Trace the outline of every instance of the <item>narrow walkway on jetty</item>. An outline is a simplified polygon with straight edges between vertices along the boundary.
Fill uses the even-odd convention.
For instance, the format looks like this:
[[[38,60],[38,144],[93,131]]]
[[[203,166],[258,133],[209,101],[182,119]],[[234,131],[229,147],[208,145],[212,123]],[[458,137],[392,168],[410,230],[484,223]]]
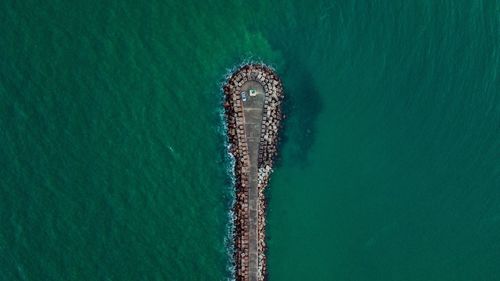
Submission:
[[[267,247],[265,237],[266,221],[265,217],[266,211],[265,190],[268,185],[270,176],[272,172],[273,160],[277,153],[278,134],[282,117],[280,106],[283,99],[283,89],[280,79],[271,68],[261,64],[250,64],[240,67],[227,81],[223,88],[225,96],[224,106],[226,115],[229,141],[229,151],[235,158],[234,174],[235,172],[236,201],[234,207],[234,220],[235,230],[234,241],[235,281],[263,281],[267,280],[266,251]]]
[[[241,90],[246,96],[246,101],[244,98],[242,103],[243,110],[244,128],[248,150],[250,164],[248,173],[249,179],[249,193],[248,197],[249,209],[249,267],[248,272],[250,281],[258,281],[258,275],[258,213],[259,204],[258,183],[258,161],[259,147],[261,135],[261,126],[262,122],[265,93],[262,85],[255,81],[247,81],[242,85]]]

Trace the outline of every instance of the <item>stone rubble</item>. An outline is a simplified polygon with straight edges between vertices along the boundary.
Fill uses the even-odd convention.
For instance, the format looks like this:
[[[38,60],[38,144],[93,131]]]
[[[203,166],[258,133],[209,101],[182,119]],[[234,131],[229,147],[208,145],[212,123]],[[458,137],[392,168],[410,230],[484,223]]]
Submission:
[[[229,79],[223,88],[225,95],[224,104],[228,127],[228,134],[231,152],[235,159],[236,191],[236,203],[234,207],[235,219],[235,235],[234,239],[235,251],[234,259],[236,267],[235,280],[248,280],[249,243],[248,238],[249,222],[248,195],[249,191],[248,178],[250,162],[249,161],[248,146],[246,142],[243,120],[243,109],[240,94],[241,86],[247,81],[257,81],[264,87],[265,97],[259,149],[258,164],[259,173],[258,178],[259,201],[258,216],[258,249],[259,281],[267,279],[265,231],[266,223],[266,203],[264,191],[268,184],[274,159],[277,154],[278,135],[283,117],[281,110],[281,106],[284,94],[282,84],[278,76],[267,66],[259,64],[248,64],[236,71]]]

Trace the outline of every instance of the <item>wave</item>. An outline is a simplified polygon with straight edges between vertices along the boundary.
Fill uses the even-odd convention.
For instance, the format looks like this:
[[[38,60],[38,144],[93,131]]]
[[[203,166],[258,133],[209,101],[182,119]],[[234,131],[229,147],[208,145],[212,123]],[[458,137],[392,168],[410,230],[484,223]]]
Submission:
[[[221,97],[223,97],[223,93],[222,90],[223,86],[229,79],[232,75],[234,73],[240,68],[248,64],[259,64],[264,65],[274,71],[276,71],[276,66],[277,65],[264,63],[264,62],[260,57],[248,56],[247,57],[243,59],[240,63],[235,64],[231,67],[230,68],[226,68],[226,71],[221,80],[219,80],[218,86],[222,93]]]
[[[229,198],[227,215],[228,221],[226,228],[226,233],[224,239],[224,244],[226,251],[228,262],[226,269],[228,275],[227,280],[231,281],[235,280],[234,242],[235,228],[234,221],[235,219],[234,208],[236,201],[236,196],[235,198],[236,191],[235,186],[236,178],[234,169],[235,165],[235,158],[230,152],[230,148],[229,138],[227,134],[228,126],[223,107],[224,97],[222,88],[223,82],[220,82],[219,89],[220,98],[218,110],[217,109],[220,125],[217,130],[223,139],[224,143],[225,155],[223,161],[226,173],[228,179],[228,183],[225,187]]]

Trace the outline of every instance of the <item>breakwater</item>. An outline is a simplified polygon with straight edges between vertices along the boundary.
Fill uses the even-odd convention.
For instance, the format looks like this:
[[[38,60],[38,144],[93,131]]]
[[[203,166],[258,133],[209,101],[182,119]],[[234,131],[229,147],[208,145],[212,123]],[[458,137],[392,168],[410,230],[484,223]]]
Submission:
[[[234,208],[235,231],[234,239],[235,280],[241,280],[260,281],[265,280],[267,275],[266,258],[265,225],[266,204],[264,191],[267,186],[272,169],[274,158],[277,154],[278,135],[282,118],[281,105],[283,98],[283,87],[280,79],[272,69],[262,64],[246,64],[233,73],[223,87],[225,97],[224,105],[228,128],[229,145],[230,153],[235,157],[236,195],[236,202]]]

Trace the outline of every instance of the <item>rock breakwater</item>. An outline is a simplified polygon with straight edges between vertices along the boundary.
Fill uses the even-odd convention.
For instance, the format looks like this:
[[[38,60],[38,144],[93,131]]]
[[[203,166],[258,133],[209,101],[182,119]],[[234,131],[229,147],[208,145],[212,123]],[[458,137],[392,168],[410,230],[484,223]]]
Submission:
[[[235,235],[234,239],[235,253],[235,280],[265,280],[267,275],[265,230],[266,222],[266,203],[264,191],[268,184],[273,165],[274,158],[277,154],[278,136],[282,119],[281,106],[284,94],[281,80],[271,68],[261,64],[248,64],[235,71],[225,84],[223,88],[225,96],[224,105],[228,128],[229,145],[230,153],[235,157],[236,193],[236,203],[234,207],[235,221]]]

